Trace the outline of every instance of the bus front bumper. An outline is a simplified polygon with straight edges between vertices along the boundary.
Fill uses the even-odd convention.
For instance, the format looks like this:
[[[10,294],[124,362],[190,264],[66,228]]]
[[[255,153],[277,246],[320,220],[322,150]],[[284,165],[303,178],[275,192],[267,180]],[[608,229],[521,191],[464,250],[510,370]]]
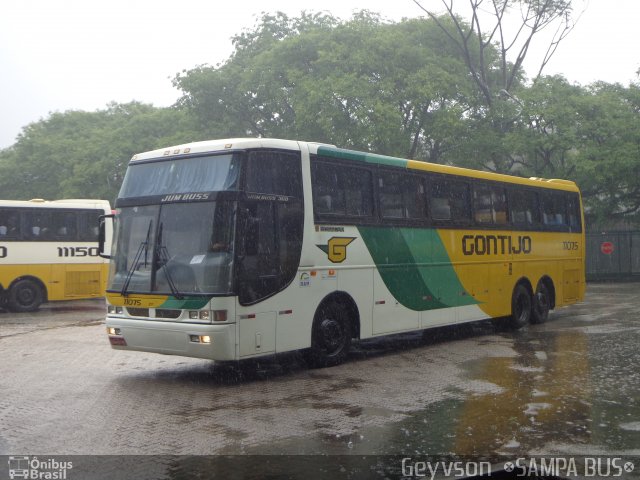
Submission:
[[[209,324],[196,324],[130,319],[107,316],[106,321],[107,332],[112,348],[120,350],[131,350],[218,360],[236,360],[236,324],[213,325]]]

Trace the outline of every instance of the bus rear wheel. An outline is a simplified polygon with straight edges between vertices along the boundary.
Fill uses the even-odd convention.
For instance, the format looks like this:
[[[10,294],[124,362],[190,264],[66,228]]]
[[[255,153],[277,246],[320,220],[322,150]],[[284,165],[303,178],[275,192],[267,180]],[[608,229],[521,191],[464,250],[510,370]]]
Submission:
[[[310,365],[315,368],[320,368],[338,365],[346,359],[351,345],[351,331],[348,316],[345,310],[338,303],[332,302],[320,306],[315,315],[312,334],[312,343],[308,358]]]
[[[11,311],[18,312],[29,312],[37,310],[43,301],[44,296],[42,290],[39,285],[33,281],[28,279],[23,279],[16,282],[10,289],[8,297],[8,306]]]
[[[531,323],[536,324],[544,323],[548,319],[551,301],[549,291],[544,283],[540,283],[537,288],[534,296],[531,320]]]
[[[513,329],[520,329],[530,322],[532,311],[532,300],[528,289],[523,284],[517,284],[513,292],[512,299],[512,314],[509,320],[509,326]]]

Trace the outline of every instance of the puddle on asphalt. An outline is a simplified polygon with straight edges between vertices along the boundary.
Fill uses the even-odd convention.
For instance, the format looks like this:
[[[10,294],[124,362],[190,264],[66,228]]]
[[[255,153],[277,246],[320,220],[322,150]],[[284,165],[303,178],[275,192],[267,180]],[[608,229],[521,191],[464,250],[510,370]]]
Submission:
[[[506,335],[513,339],[516,355],[509,357],[490,357],[464,365],[468,380],[486,382],[498,387],[487,393],[452,392],[453,398],[436,402],[398,422],[364,426],[348,435],[317,434],[244,449],[241,453],[280,454],[364,455],[455,455],[466,456],[546,454],[558,454],[557,446],[579,451],[632,452],[637,455],[640,444],[640,379],[637,367],[637,332],[631,335],[616,328],[599,330],[595,335],[575,324],[572,328],[555,328],[548,324],[540,328],[531,328]],[[350,411],[351,415],[371,415],[366,409]]]

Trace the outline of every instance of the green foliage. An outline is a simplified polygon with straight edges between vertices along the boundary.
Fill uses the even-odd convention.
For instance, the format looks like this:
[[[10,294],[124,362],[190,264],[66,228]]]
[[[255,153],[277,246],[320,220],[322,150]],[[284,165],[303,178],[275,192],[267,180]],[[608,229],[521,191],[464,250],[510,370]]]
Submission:
[[[106,110],[94,112],[72,111],[51,114],[47,119],[28,125],[19,136],[17,142],[10,148],[0,151],[0,190],[4,199],[19,199],[42,198],[48,199],[69,198],[101,198],[113,200],[117,194],[129,159],[134,154],[141,151],[193,140],[193,128],[184,112],[176,109],[158,109],[151,106],[135,102],[127,104],[110,104]]]
[[[626,88],[618,84],[597,83],[588,88],[580,101],[578,120],[576,124],[577,142],[576,176],[588,200],[589,212],[595,224],[610,224],[612,220],[623,218],[635,220],[636,225],[640,223],[640,85],[632,85]]]
[[[541,77],[531,87],[521,90],[522,111],[518,117],[518,127],[509,134],[505,148],[510,153],[515,171],[527,176],[573,179],[581,187],[591,225],[610,225],[625,219],[638,222],[640,210],[640,86],[632,84],[628,88],[617,84],[597,83],[586,88],[568,83],[563,77]]]
[[[514,66],[506,65],[516,73],[511,90],[502,88],[504,66],[500,51],[484,41],[481,56],[473,56],[475,37],[470,37],[467,58],[450,34],[469,28],[462,22],[448,17],[388,22],[365,10],[345,22],[326,14],[303,14],[297,19],[282,14],[264,15],[255,27],[234,37],[235,53],[219,66],[199,66],[177,75],[173,83],[184,92],[176,107],[158,108],[138,103],[108,105],[107,109],[94,112],[71,111],[54,114],[25,128],[13,147],[0,151],[0,189],[5,199],[89,197],[115,199],[129,158],[139,152],[202,139],[244,136],[278,137],[332,143],[342,147],[527,176],[574,179],[582,189],[591,225],[603,225],[623,218],[640,224],[640,84],[625,86],[599,83],[586,87],[571,84],[561,77],[538,77],[530,86],[522,83],[523,74]],[[491,103],[468,68],[469,63],[484,67],[483,79],[491,92]],[[544,3],[522,0],[536,8]],[[560,9],[568,2],[557,2]]]
[[[344,23],[322,14],[291,19],[282,14],[264,17],[256,29],[234,38],[236,53],[220,67],[202,66],[179,75],[173,82],[186,93],[180,103],[195,115],[204,132],[226,136],[263,136],[307,139],[387,154],[441,161],[455,139],[455,124],[467,108],[468,99],[475,94],[464,65],[454,46],[433,21],[405,20],[399,23],[387,23],[372,13],[363,11]]]

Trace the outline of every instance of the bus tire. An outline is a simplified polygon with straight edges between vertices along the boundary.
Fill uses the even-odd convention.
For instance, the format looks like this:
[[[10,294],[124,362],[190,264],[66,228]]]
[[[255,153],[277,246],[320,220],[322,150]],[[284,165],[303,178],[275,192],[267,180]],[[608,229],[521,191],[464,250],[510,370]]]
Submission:
[[[531,320],[531,324],[539,324],[544,323],[548,319],[551,303],[551,299],[549,291],[546,285],[542,282],[540,282],[537,287],[536,292],[534,295],[533,302]]]
[[[522,328],[531,321],[532,307],[532,299],[528,289],[522,284],[518,284],[514,289],[512,297],[512,312],[509,323],[510,327],[515,330]]]
[[[308,358],[309,364],[314,368],[323,368],[337,365],[343,362],[347,358],[351,343],[351,330],[348,316],[346,310],[337,303],[333,301],[322,304],[318,309],[314,318],[311,347],[309,351]]]
[[[43,301],[44,297],[41,287],[35,282],[29,279],[23,279],[14,283],[9,290],[8,301],[9,310],[16,312],[29,312],[36,311]]]

